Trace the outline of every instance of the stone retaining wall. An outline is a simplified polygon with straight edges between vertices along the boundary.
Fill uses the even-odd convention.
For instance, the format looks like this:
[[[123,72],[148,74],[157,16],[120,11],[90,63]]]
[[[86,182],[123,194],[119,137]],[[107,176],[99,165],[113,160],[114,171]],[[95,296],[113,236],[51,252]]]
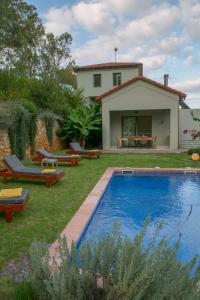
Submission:
[[[37,133],[35,141],[35,149],[42,148],[43,148],[49,151],[58,151],[64,149],[64,146],[60,139],[57,135],[56,133],[59,128],[59,124],[56,122],[54,126],[53,133],[53,141],[52,146],[50,145],[49,144],[46,132],[44,121],[38,119],[37,124]],[[6,130],[0,130],[0,159],[5,156],[11,154],[10,142],[9,141],[8,134]],[[30,158],[31,156],[30,146],[26,151],[26,158]]]

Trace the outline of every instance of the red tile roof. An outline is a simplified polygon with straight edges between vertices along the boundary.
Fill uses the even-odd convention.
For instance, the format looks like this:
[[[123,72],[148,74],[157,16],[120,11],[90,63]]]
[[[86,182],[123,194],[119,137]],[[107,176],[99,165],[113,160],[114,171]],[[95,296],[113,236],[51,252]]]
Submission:
[[[107,63],[97,64],[92,65],[80,66],[75,67],[74,70],[75,72],[79,71],[83,71],[99,69],[103,69],[118,68],[126,68],[142,66],[142,63],[119,62],[111,62]]]
[[[127,81],[122,84],[115,87],[107,91],[96,97],[96,100],[99,101],[103,98],[121,89],[130,85],[139,80],[141,80],[153,85],[157,87],[170,92],[178,95],[182,98],[185,98],[187,95],[184,93],[177,90],[164,85],[148,78],[143,76],[139,76],[132,78],[133,79]]]

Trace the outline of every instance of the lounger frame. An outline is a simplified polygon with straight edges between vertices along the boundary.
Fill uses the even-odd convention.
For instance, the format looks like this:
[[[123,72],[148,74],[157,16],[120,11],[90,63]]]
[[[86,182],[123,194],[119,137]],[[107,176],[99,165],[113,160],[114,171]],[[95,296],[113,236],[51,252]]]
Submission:
[[[81,152],[73,150],[68,150],[70,151],[66,151],[66,153],[70,154],[74,155],[72,154],[77,155],[75,154],[82,156],[82,157],[85,156],[89,158],[90,159],[95,158],[93,157],[100,158],[101,152],[97,152],[83,151],[84,152],[80,151]]]
[[[49,188],[52,184],[60,180],[65,174],[64,172],[59,174],[49,176],[42,174],[41,175],[37,174],[26,174],[18,172],[14,172],[11,170],[7,168],[4,169],[0,171],[0,176],[3,177],[3,183],[6,184],[7,184],[9,178],[12,178],[16,180],[19,179],[30,179],[41,180],[45,181],[45,185]]]
[[[72,166],[76,166],[78,163],[79,161],[80,163],[81,158],[56,158],[55,159],[59,160],[57,161],[60,162],[65,163],[67,162],[71,163]],[[46,157],[43,157],[38,155],[34,157],[33,157],[32,161],[40,162]],[[54,159],[54,157],[50,157],[52,158]]]
[[[101,153],[102,152],[98,150],[96,151],[95,151],[84,149],[81,148],[79,143],[77,142],[73,142],[69,144],[70,148],[71,149],[66,152],[66,153],[71,154],[77,154],[83,157],[85,156],[89,158],[90,159],[95,158],[93,157],[100,158]]]
[[[0,204],[0,212],[4,213],[5,214],[5,218],[6,222],[11,223],[13,219],[13,215],[15,212],[19,212],[24,210],[26,206],[28,201],[29,195],[28,195],[27,199],[23,202],[25,203],[17,204]]]

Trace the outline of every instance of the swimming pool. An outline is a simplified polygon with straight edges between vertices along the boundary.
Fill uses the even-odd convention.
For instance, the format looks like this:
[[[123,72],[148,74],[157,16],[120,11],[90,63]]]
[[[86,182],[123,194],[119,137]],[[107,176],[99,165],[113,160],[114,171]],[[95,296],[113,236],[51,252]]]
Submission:
[[[187,262],[195,255],[200,253],[200,177],[198,173],[191,174],[187,174],[183,172],[136,172],[130,175],[124,175],[120,172],[114,172],[101,198],[97,207],[93,213],[87,226],[83,232],[79,240],[79,247],[89,240],[96,240],[98,236],[110,232],[117,219],[120,223],[120,230],[122,234],[132,238],[140,231],[143,226],[145,219],[149,216],[151,220],[146,237],[146,242],[150,238],[158,223],[163,222],[163,228],[159,236],[165,235],[170,244],[173,244],[181,233],[181,245],[178,258],[183,262]]]

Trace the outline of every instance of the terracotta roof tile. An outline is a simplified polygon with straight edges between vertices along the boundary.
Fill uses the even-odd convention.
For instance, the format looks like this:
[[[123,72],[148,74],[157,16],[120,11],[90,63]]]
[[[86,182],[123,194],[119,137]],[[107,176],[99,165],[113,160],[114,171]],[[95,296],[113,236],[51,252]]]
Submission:
[[[96,97],[96,100],[99,101],[103,98],[121,89],[130,85],[139,80],[141,80],[153,85],[157,87],[170,92],[178,95],[181,97],[185,98],[187,95],[184,93],[177,90],[164,85],[148,78],[143,76],[137,76],[127,81],[122,84],[115,87],[107,91]]]
[[[124,68],[135,67],[142,66],[142,63],[138,63],[132,62],[133,63],[127,62],[111,62],[107,63],[97,64],[92,65],[80,66],[75,67],[74,70],[75,72],[80,71],[85,71],[93,69],[102,69],[119,68]]]

